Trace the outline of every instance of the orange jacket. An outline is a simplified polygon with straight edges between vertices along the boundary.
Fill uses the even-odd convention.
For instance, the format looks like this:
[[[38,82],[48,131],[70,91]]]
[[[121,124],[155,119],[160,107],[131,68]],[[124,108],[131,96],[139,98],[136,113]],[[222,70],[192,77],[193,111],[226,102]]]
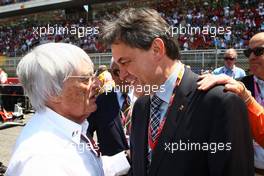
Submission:
[[[248,102],[247,105],[249,116],[250,126],[251,124],[251,130],[254,138],[259,145],[260,143],[260,146],[264,147],[264,109],[261,105],[256,102],[254,98],[251,98],[251,101]]]

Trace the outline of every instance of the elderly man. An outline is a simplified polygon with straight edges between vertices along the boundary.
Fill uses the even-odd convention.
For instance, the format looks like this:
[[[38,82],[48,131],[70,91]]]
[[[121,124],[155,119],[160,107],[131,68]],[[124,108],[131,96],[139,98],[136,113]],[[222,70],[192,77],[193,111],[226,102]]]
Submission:
[[[244,51],[244,53],[249,60],[249,67],[252,74],[243,78],[242,81],[245,85],[247,89],[249,89],[252,94],[252,95],[256,100],[258,103],[264,107],[264,32],[262,32],[255,35],[250,39],[249,43],[249,47],[248,49]],[[264,149],[256,143],[254,143],[255,153],[255,164],[256,172],[262,175],[264,175]]]
[[[221,74],[225,74],[235,79],[241,78],[245,76],[246,76],[246,74],[244,70],[240,68],[235,66],[236,61],[237,57],[237,53],[235,49],[232,48],[227,50],[226,51],[224,55],[224,66],[217,68],[213,71],[213,74],[217,75]]]
[[[87,54],[81,49],[71,44],[57,43],[49,43],[37,47],[23,58],[20,62],[17,68],[17,73],[27,95],[36,111],[36,114],[32,117],[23,130],[18,139],[6,174],[7,176],[60,175],[84,175],[99,176],[110,173],[111,171],[115,172],[117,168],[109,165],[109,156],[101,159],[98,147],[94,142],[92,138],[86,135],[88,124],[86,118],[91,113],[96,110],[97,107],[95,102],[98,85],[97,81],[93,78],[93,64]],[[124,158],[119,157],[123,163],[127,162],[125,155]],[[113,162],[117,159],[113,157]]]
[[[127,80],[133,78],[135,82],[139,82],[144,85],[161,87],[149,96],[140,97],[135,103],[132,116],[131,143],[132,169],[133,175],[140,176],[146,175],[155,176],[171,175],[184,176],[232,176],[236,175],[245,176],[252,176],[254,173],[252,144],[247,116],[247,111],[245,105],[238,96],[223,91],[223,86],[217,86],[205,92],[197,91],[197,84],[198,76],[180,62],[180,58],[178,46],[170,31],[170,27],[168,25],[158,12],[152,9],[141,8],[137,9],[132,8],[121,11],[117,19],[107,22],[102,32],[104,41],[112,46],[112,54],[121,71],[120,77]]]

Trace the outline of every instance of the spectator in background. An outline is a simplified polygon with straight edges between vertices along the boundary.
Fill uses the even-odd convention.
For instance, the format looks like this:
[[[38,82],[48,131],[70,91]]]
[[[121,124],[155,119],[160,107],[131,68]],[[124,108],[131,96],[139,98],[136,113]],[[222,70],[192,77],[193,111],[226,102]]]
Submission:
[[[217,68],[213,71],[213,74],[217,75],[221,74],[225,74],[235,79],[241,78],[245,76],[246,76],[246,74],[244,70],[240,68],[235,66],[235,64],[237,57],[237,53],[235,49],[232,48],[227,50],[226,51],[224,55],[224,66]]]
[[[119,77],[120,71],[118,65],[112,61],[110,68],[112,76],[115,82],[115,88],[108,92],[103,93],[97,97],[96,104],[97,102],[97,110],[88,117],[89,126],[88,130],[91,135],[96,131],[98,141],[100,149],[103,155],[113,155],[125,150],[129,150],[129,136],[131,117],[131,113],[130,109],[133,102],[135,98],[131,88],[127,81],[122,81]]]
[[[7,80],[8,76],[6,72],[1,68],[0,69],[0,83],[3,84],[7,83]]]
[[[111,91],[112,89],[115,85],[115,83],[110,72],[108,70],[106,65],[100,65],[98,69],[96,74],[98,78],[100,81],[100,93],[106,92],[107,91]]]

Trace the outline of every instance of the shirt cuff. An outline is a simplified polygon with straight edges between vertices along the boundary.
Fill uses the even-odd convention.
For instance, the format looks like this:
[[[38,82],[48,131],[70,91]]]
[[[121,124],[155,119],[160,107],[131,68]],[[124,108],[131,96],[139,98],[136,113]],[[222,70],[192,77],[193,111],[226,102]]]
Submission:
[[[121,152],[115,155],[111,156],[102,156],[103,169],[104,169],[105,176],[114,176],[123,175],[127,174],[130,168],[130,165],[127,159],[126,155],[124,151]]]

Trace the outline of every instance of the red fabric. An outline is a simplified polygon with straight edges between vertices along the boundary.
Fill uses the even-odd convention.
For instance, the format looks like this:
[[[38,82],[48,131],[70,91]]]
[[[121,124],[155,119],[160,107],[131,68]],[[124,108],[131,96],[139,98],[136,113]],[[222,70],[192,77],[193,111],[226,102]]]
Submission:
[[[10,77],[7,79],[7,83],[10,84],[18,84],[19,82],[18,78],[16,77]]]
[[[249,114],[249,119],[252,131],[253,136],[257,143],[264,147],[264,111],[263,107],[262,107],[255,101],[252,102],[247,105],[247,106]]]

